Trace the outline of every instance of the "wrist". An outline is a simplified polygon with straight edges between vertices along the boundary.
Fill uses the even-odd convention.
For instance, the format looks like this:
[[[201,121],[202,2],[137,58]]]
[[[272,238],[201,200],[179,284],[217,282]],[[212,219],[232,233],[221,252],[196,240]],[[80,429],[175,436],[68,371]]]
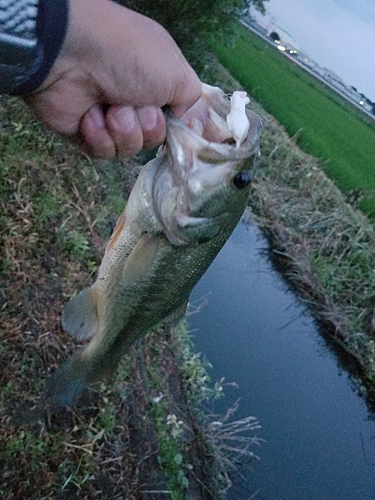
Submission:
[[[33,54],[33,58],[28,67],[27,78],[15,87],[10,93],[14,95],[25,96],[33,92],[43,83],[51,69],[58,55],[64,40],[67,28],[68,20],[68,0],[40,0],[39,3],[35,30],[36,46]]]

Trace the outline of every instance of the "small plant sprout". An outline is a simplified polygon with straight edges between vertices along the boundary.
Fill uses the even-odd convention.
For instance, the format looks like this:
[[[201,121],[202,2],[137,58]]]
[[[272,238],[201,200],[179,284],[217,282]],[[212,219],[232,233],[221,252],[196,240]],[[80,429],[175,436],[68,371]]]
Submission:
[[[176,438],[180,436],[182,432],[182,427],[184,423],[182,420],[178,420],[176,415],[174,414],[169,414],[167,417],[167,424],[171,429],[171,433],[174,438]]]

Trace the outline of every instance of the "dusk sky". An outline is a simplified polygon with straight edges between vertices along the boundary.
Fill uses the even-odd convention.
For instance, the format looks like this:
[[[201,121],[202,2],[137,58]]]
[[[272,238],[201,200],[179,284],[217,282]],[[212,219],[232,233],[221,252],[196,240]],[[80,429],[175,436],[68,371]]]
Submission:
[[[292,37],[297,43],[302,51],[321,66],[331,70],[343,79],[345,83],[353,86],[375,103],[375,0],[269,0],[264,4],[268,13],[264,19],[259,13],[255,16],[264,23],[272,20]]]

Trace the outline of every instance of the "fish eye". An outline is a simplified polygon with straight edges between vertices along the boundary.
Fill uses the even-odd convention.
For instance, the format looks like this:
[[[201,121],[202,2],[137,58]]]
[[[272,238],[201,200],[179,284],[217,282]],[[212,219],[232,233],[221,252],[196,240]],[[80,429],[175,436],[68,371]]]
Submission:
[[[241,189],[249,185],[252,179],[251,176],[252,175],[248,172],[240,172],[234,176],[233,180],[234,186],[240,189]]]

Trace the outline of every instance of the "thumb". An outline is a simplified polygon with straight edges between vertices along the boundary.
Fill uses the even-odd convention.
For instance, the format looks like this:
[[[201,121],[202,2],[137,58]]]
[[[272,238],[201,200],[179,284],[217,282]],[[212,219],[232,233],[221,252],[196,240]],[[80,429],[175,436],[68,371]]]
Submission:
[[[193,69],[189,66],[188,73],[185,78],[179,85],[175,87],[174,95],[167,104],[178,117],[180,117],[186,113],[202,96],[202,84]]]

